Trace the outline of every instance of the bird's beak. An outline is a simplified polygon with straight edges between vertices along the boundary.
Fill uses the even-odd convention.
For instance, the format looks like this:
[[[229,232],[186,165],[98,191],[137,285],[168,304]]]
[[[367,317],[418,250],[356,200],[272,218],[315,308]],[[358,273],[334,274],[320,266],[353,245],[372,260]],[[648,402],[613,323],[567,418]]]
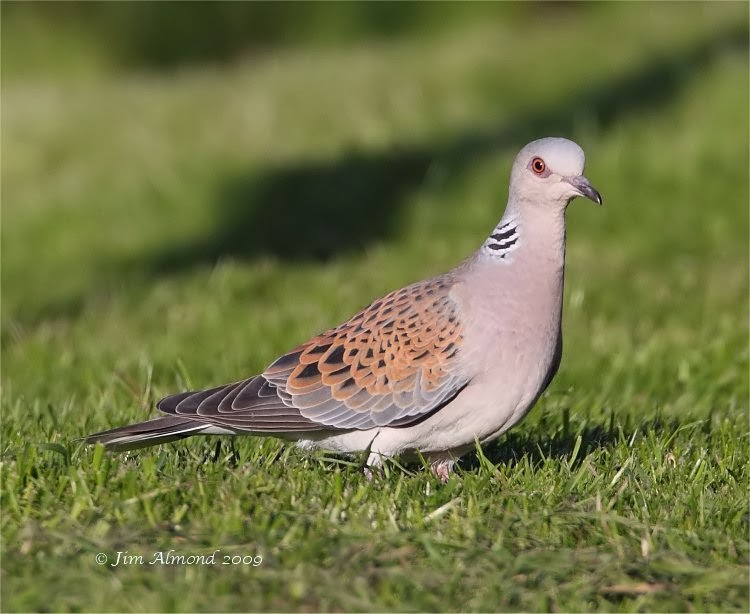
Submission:
[[[576,189],[580,195],[585,197],[602,206],[603,201],[599,192],[594,188],[586,177],[580,175],[578,176],[563,177],[563,181],[568,183]]]

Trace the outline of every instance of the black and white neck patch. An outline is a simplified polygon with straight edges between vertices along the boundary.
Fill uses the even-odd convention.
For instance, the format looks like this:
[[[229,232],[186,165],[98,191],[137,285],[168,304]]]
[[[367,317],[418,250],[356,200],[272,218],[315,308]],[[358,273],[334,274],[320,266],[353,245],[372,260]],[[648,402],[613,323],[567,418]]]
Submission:
[[[519,240],[519,231],[518,224],[514,221],[510,221],[497,226],[485,242],[483,246],[484,251],[494,257],[504,258],[517,248]]]

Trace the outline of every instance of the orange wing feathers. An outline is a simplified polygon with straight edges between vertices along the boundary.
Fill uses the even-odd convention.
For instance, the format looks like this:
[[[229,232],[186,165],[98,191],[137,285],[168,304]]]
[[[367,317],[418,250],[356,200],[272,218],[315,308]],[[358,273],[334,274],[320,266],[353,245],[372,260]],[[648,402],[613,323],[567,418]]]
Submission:
[[[462,339],[458,307],[449,294],[453,281],[444,277],[421,282],[394,292],[376,301],[345,323],[321,334],[275,361],[263,374],[267,380],[291,396],[291,402],[305,418],[338,428],[371,428],[430,412],[455,395],[465,384],[458,371],[456,358]]]
[[[468,382],[457,367],[462,335],[458,306],[451,297],[452,279],[443,276],[396,291],[376,301],[345,323],[319,335],[276,360],[263,374],[229,385],[202,391],[176,394],[161,400],[158,405],[162,412],[249,432],[299,432],[332,429],[367,429],[379,426],[406,426],[431,413],[456,396]]]

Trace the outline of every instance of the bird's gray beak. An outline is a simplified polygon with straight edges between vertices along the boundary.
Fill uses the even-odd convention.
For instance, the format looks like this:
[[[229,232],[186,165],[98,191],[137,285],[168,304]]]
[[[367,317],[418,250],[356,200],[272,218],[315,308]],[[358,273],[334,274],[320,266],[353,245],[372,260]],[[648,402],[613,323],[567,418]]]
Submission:
[[[568,183],[576,189],[580,195],[585,197],[602,206],[603,201],[599,192],[594,188],[586,177],[580,175],[576,176],[564,177],[563,180]]]

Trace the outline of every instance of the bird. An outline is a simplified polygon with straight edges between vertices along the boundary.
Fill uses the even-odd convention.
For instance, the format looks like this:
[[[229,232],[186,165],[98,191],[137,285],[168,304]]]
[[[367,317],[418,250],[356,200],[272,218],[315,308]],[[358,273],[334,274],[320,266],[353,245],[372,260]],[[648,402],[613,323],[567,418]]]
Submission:
[[[296,442],[303,450],[322,449],[338,454],[368,454],[364,470],[368,477],[381,468],[385,458],[400,457],[425,458],[433,475],[445,483],[452,474],[456,460],[477,446],[492,442],[519,422],[530,410],[556,374],[562,357],[562,321],[567,205],[578,196],[602,205],[602,197],[583,174],[586,155],[578,144],[562,137],[547,137],[530,142],[516,155],[510,174],[507,205],[501,219],[477,251],[448,272],[398,289],[376,300],[343,323],[317,335],[277,358],[261,373],[227,385],[173,394],[156,403],[162,417],[89,435],[84,440],[120,452],[198,435],[245,435],[272,436]]]

